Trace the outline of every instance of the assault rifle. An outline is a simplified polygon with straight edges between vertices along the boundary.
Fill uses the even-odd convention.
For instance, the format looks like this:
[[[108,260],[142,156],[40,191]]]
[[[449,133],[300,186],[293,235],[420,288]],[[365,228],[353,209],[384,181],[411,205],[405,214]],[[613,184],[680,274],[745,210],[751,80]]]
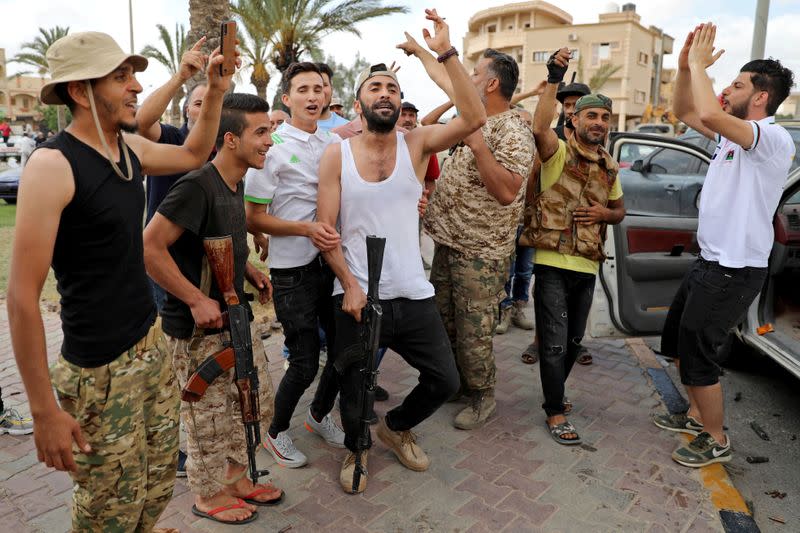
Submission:
[[[224,348],[205,359],[190,377],[181,394],[182,399],[187,402],[195,402],[201,399],[209,385],[218,377],[230,369],[235,368],[234,381],[238,389],[241,414],[246,436],[248,463],[251,481],[256,485],[260,476],[269,475],[268,470],[258,470],[255,455],[261,441],[260,428],[260,409],[258,396],[259,384],[257,368],[254,364],[248,311],[240,302],[234,287],[234,266],[232,237],[228,236],[204,239],[204,246],[209,265],[227,306],[227,316],[226,327],[230,337]]]
[[[367,468],[363,465],[362,456],[363,452],[368,449],[370,440],[370,420],[373,409],[375,389],[377,385],[377,371],[375,363],[376,352],[379,348],[382,313],[382,308],[379,299],[379,283],[381,275],[385,243],[387,239],[374,236],[366,236],[366,242],[368,265],[368,281],[367,304],[362,313],[362,318],[365,326],[363,367],[361,371],[363,375],[361,395],[362,409],[359,421],[359,432],[355,457],[355,466],[352,489],[354,493],[358,491],[361,475],[367,475]]]

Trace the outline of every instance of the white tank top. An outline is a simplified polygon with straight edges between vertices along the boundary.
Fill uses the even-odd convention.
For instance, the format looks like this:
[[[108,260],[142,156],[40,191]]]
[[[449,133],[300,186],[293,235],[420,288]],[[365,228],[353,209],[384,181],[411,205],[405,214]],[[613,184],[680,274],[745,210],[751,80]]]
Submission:
[[[340,228],[344,254],[348,267],[366,293],[368,275],[366,245],[366,236],[373,235],[386,238],[383,266],[379,288],[379,298],[384,299],[406,298],[414,300],[429,298],[434,295],[434,288],[426,278],[420,253],[418,229],[419,222],[418,203],[422,193],[422,186],[416,175],[403,134],[398,132],[395,168],[390,176],[381,182],[368,182],[359,175],[352,153],[349,139],[341,143],[342,161],[341,180]],[[337,278],[334,288],[334,294],[344,293],[341,284]]]

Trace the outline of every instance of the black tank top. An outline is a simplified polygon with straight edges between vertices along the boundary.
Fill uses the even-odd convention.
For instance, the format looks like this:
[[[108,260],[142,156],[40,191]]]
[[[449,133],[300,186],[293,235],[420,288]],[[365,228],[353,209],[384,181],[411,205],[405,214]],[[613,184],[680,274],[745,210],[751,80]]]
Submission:
[[[74,197],[62,212],[55,243],[52,264],[61,298],[61,317],[63,333],[62,354],[66,360],[80,367],[89,368],[108,364],[137,343],[145,335],[155,319],[156,311],[144,266],[142,237],[145,200],[141,164],[131,150],[132,180],[124,181],[114,171],[109,161],[94,149],[63,130],[40,147],[59,150],[69,162],[73,173],[75,189]],[[118,165],[125,173],[127,165],[119,161]]]

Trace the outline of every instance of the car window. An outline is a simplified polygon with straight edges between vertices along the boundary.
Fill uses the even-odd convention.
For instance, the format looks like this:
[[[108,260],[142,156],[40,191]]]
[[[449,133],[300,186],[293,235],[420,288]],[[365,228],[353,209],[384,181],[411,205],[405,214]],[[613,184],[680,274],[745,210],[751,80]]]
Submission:
[[[698,157],[692,154],[678,150],[667,148],[659,148],[647,161],[650,165],[651,172],[656,173],[672,175],[685,175],[694,174],[694,170],[697,166]]]
[[[792,170],[800,166],[800,127],[796,126],[785,127],[790,134],[795,144],[796,150],[795,156],[792,162],[791,169]]]
[[[619,159],[620,167],[625,168],[630,167],[633,162],[637,160],[644,160],[658,148],[651,145],[639,144],[632,142],[624,142],[620,148]]]

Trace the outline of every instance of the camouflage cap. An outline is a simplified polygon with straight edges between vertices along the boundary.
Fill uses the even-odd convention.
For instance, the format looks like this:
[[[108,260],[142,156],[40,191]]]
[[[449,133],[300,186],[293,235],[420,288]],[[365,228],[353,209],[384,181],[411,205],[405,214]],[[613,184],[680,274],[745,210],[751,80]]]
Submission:
[[[613,112],[612,107],[612,99],[602,94],[597,93],[595,94],[590,94],[583,96],[577,100],[574,111],[576,114],[583,109],[592,108],[602,108],[606,109],[610,112]]]

